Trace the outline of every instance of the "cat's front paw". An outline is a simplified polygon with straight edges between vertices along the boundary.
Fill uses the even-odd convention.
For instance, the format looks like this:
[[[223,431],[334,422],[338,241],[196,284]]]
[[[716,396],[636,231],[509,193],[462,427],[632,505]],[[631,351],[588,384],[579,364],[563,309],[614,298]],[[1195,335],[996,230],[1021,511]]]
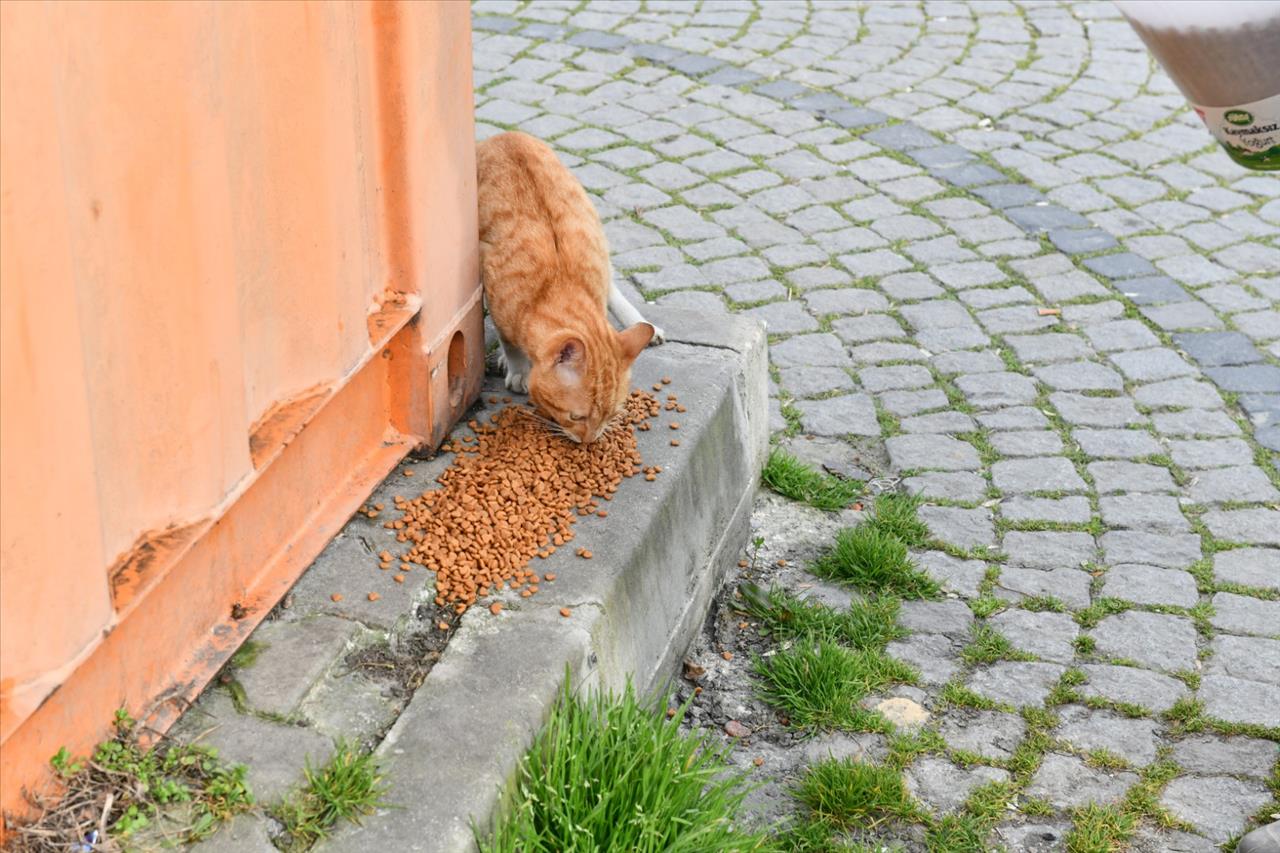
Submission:
[[[528,394],[528,374],[521,372],[508,370],[506,374],[505,384],[509,390],[523,394]]]
[[[666,338],[664,330],[660,327],[654,326],[654,332],[647,346],[658,346],[666,342]]]

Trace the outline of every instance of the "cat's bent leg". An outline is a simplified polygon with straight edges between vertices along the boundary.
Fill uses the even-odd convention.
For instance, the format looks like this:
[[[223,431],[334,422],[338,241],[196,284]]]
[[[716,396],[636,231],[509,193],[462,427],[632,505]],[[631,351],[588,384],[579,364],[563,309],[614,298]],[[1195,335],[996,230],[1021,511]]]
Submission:
[[[524,352],[514,345],[509,343],[499,334],[499,366],[506,370],[505,383],[507,388],[518,393],[527,393],[531,365],[528,357]]]
[[[611,279],[608,300],[608,308],[624,328],[642,322],[648,322],[641,314],[628,300]],[[665,342],[665,335],[662,329],[651,323],[655,331],[649,345],[655,346]]]

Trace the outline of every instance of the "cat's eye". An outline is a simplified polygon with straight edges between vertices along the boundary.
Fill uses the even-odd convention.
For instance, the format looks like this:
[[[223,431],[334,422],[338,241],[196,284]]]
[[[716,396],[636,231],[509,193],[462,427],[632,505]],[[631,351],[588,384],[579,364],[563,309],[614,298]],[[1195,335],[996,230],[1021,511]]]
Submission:
[[[572,414],[572,412],[569,416],[571,421],[577,422],[582,421],[586,419],[586,415]]]

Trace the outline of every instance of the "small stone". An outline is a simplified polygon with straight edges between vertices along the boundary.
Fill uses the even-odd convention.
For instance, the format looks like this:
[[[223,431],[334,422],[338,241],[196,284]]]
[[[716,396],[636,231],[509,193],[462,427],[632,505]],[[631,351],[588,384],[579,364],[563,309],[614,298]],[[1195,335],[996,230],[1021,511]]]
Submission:
[[[740,722],[735,720],[731,720],[724,725],[725,732],[731,737],[736,738],[744,738],[750,736],[751,732],[749,728]]]
[[[923,706],[909,699],[901,697],[893,697],[884,700],[875,705],[874,709],[899,728],[907,730],[919,729],[929,720],[930,714]]]

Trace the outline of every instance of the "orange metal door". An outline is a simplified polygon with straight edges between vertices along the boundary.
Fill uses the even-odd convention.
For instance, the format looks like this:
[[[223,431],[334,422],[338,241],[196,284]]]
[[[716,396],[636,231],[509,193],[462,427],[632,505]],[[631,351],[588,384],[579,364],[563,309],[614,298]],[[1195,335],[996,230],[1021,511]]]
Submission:
[[[166,727],[288,587],[382,476],[415,445],[436,443],[477,394],[484,355],[476,241],[469,9],[465,3],[363,2],[0,3],[0,599],[0,805],[9,810],[60,745],[83,753],[103,732],[120,705]]]

